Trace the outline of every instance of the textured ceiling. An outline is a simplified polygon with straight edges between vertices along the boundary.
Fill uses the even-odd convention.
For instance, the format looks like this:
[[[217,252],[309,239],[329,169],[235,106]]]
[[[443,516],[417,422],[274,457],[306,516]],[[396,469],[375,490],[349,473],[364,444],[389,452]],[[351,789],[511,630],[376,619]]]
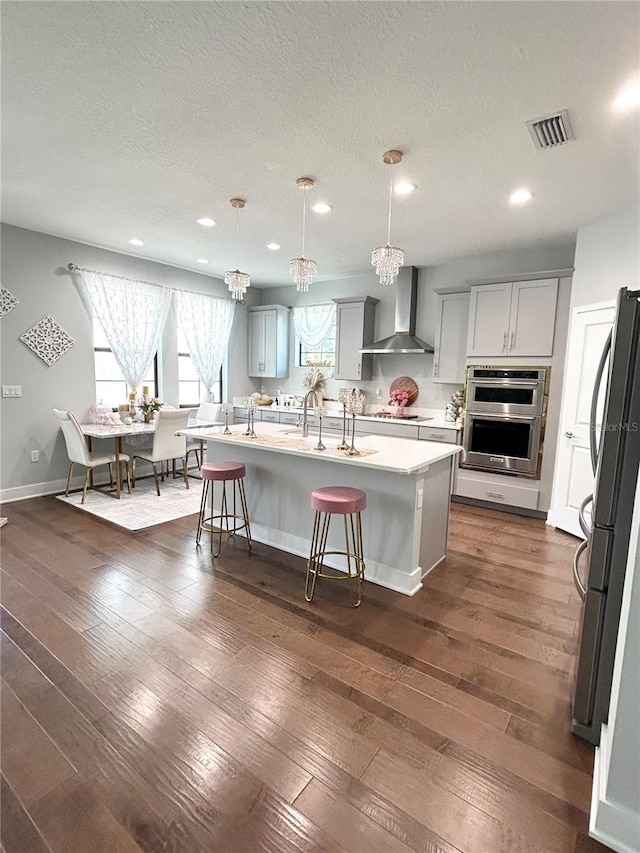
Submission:
[[[392,242],[405,248],[407,264],[424,266],[467,255],[572,238],[579,226],[619,211],[638,201],[639,110],[621,115],[610,108],[614,96],[638,72],[640,4],[621,2],[225,2],[4,2],[2,6],[2,216],[12,224],[219,275],[235,265],[235,219],[228,198],[244,195],[248,205],[240,216],[240,265],[257,285],[288,283],[288,259],[300,254],[302,197],[294,182],[302,174],[318,179],[308,201],[326,200],[335,207],[330,215],[309,214],[306,253],[318,261],[320,278],[340,277],[369,268],[370,250],[386,240],[386,186],[389,168],[380,161],[384,149],[398,146],[406,155],[394,173],[418,183],[417,191],[395,203]],[[536,152],[524,121],[567,107],[577,140],[556,150]],[[506,202],[511,191],[524,184],[536,194],[531,204],[515,209]],[[211,230],[193,220],[207,214],[219,223]],[[126,241],[135,236],[145,241],[136,251]],[[278,253],[265,248],[270,241],[282,244]],[[199,256],[211,259],[208,268],[194,262]]]

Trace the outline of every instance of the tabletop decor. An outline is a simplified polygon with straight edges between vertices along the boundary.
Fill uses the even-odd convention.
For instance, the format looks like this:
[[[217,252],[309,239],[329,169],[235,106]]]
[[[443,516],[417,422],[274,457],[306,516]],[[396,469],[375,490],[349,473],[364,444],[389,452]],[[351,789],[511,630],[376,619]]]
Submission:
[[[464,396],[464,391],[461,389],[452,394],[451,401],[446,404],[445,420],[451,422],[457,422],[461,421]]]
[[[314,449],[318,451],[322,451],[327,450],[325,446],[322,442],[322,419],[326,412],[326,408],[320,405],[315,407],[314,412],[317,417],[319,421],[319,425],[318,442]]]
[[[257,438],[254,428],[255,414],[257,406],[256,401],[253,397],[246,397],[246,405],[248,417],[247,426],[247,430],[245,434],[251,438]]]
[[[364,396],[363,392],[354,387],[347,398],[347,411],[352,415],[351,444],[349,448],[346,452],[346,456],[355,456],[360,455],[360,451],[355,448],[355,425],[356,415],[364,413]]]
[[[45,315],[39,322],[35,324],[20,336],[20,340],[48,365],[52,365],[70,349],[75,345],[75,340],[60,326],[56,323],[50,315]]]
[[[347,402],[348,398],[351,393],[351,389],[343,387],[338,390],[338,402],[343,406],[343,417],[342,440],[337,449],[340,450],[349,450],[349,445],[346,439],[346,422]]]
[[[19,301],[9,290],[4,287],[0,288],[0,317],[3,317],[16,307],[19,305]]]
[[[150,423],[153,419],[157,411],[161,409],[163,405],[163,401],[156,397],[150,397],[147,395],[143,395],[139,400],[137,404],[138,409],[141,411],[144,417],[144,423]]]
[[[390,404],[395,407],[395,414],[400,415],[404,412],[404,409],[407,404],[409,399],[409,395],[407,391],[402,389],[393,389],[390,394]]]
[[[326,379],[321,371],[317,368],[312,368],[307,373],[303,379],[303,384],[308,390],[313,392],[314,394],[315,405],[321,405],[322,403]]]
[[[225,418],[225,426],[223,434],[227,435],[231,434],[228,421],[229,419],[229,415],[233,410],[233,405],[229,403],[225,403],[221,406],[221,410],[224,414]]]

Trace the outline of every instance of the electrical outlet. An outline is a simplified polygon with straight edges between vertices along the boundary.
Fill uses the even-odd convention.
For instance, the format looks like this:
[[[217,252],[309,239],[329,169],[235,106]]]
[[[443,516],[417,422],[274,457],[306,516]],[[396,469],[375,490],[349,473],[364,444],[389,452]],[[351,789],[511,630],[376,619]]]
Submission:
[[[2,385],[2,397],[22,397],[22,389],[20,385],[14,386],[6,385]]]
[[[422,508],[423,504],[423,489],[419,489],[417,492],[416,506],[416,510]]]
[[[39,462],[40,455],[40,451],[38,450],[32,450],[31,453],[31,462]]]

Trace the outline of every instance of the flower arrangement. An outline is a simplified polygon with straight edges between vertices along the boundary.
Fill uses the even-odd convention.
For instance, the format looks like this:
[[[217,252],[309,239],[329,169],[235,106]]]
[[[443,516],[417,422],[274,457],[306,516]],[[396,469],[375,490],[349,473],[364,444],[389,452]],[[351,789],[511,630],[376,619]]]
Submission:
[[[395,389],[391,391],[390,398],[390,403],[403,407],[406,405],[409,399],[409,395],[407,391],[400,389]]]
[[[137,406],[144,415],[149,415],[160,410],[164,404],[160,399],[155,397],[151,398],[147,397],[143,397],[138,401]]]

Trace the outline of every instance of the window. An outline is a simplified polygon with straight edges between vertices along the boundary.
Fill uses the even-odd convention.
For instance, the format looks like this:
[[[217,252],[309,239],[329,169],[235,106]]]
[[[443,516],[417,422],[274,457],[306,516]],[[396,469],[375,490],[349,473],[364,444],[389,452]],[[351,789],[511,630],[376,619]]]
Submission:
[[[335,366],[335,331],[333,336],[328,339],[318,346],[313,348],[308,347],[297,337],[298,346],[299,366],[304,367],[331,367]]]
[[[96,385],[96,402],[102,400],[104,404],[116,410],[118,405],[127,403],[129,391],[127,384],[120,370],[99,322],[95,318],[93,322],[95,375]],[[148,386],[150,395],[157,396],[157,357],[154,357],[149,373],[143,380],[142,385]]]
[[[178,326],[178,363],[179,407],[193,407],[198,405],[204,400],[207,389],[200,381],[192,361],[187,342],[181,328]],[[222,380],[221,371],[211,390],[214,398],[212,402],[222,402]]]

